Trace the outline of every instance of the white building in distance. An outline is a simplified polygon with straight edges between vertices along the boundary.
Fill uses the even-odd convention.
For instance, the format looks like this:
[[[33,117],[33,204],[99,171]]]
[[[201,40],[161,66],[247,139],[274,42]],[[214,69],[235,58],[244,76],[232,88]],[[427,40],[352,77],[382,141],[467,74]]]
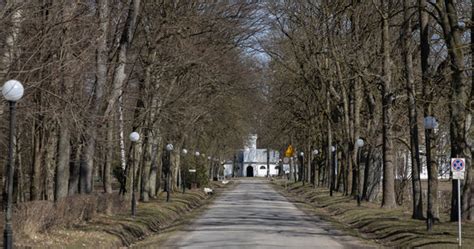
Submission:
[[[266,149],[257,149],[257,138],[258,138],[256,134],[251,134],[243,150],[238,150],[235,165],[230,161],[224,164],[225,172],[225,177],[232,176],[233,167],[235,167],[234,177],[265,177],[269,174],[270,176],[274,176],[279,174],[279,163],[280,155],[278,151]],[[269,169],[267,168],[267,164],[269,164]]]

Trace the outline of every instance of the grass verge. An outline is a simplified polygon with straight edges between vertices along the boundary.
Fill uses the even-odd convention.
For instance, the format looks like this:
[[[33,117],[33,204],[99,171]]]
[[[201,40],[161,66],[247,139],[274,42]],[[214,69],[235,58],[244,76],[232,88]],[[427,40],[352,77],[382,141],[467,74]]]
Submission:
[[[362,202],[360,208],[352,197],[340,195],[340,193],[334,192],[333,198],[329,196],[329,190],[325,188],[315,188],[311,185],[302,186],[301,182],[295,183],[290,183],[284,180],[273,180],[275,189],[281,193],[303,210],[330,222],[338,229],[343,230],[351,235],[374,241],[379,244],[384,246],[400,248],[458,248],[457,234],[457,222],[449,222],[442,219],[433,226],[433,230],[429,233],[426,229],[426,221],[411,219],[411,210],[400,208],[390,210],[381,208],[378,204],[374,203]],[[462,239],[462,248],[474,248],[474,224],[470,222],[463,222]]]
[[[180,193],[175,193],[171,195],[170,202],[166,202],[166,193],[162,193],[157,199],[154,199],[147,203],[138,203],[136,217],[132,218],[129,212],[126,212],[114,215],[100,215],[85,223],[76,225],[70,229],[53,229],[47,233],[40,233],[30,238],[17,238],[15,241],[15,248],[115,248],[128,247],[133,244],[145,239],[152,235],[171,229],[185,219],[192,217],[191,213],[207,205],[226,188],[234,186],[232,182],[225,185],[219,182],[212,182],[211,187],[215,190],[215,195],[207,195],[201,190],[196,190],[188,191],[184,194]]]

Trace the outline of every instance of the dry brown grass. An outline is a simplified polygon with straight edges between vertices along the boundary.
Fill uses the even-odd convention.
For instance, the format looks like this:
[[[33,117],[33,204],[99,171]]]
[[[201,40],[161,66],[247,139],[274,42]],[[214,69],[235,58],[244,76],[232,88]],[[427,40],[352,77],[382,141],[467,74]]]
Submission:
[[[146,203],[138,203],[137,214],[134,219],[130,214],[130,200],[123,200],[119,195],[101,195],[77,196],[65,199],[55,204],[47,201],[31,202],[18,206],[15,213],[15,233],[18,237],[15,241],[16,246],[27,248],[114,248],[131,245],[155,233],[174,226],[186,214],[209,202],[214,196],[205,195],[202,190],[195,190],[184,193],[172,193],[170,202],[166,202],[166,193],[161,193],[158,198]],[[231,184],[225,186],[220,183],[212,183],[211,187],[216,189],[218,193]]]
[[[55,228],[69,228],[75,225],[83,223],[91,220],[98,215],[107,214],[115,214],[123,211],[128,207],[128,203],[124,202],[123,198],[117,194],[95,194],[93,195],[80,195],[64,198],[56,202],[44,201],[37,201],[21,203],[15,206],[13,214],[13,228],[16,236],[29,238],[33,238],[39,233],[46,233]]]

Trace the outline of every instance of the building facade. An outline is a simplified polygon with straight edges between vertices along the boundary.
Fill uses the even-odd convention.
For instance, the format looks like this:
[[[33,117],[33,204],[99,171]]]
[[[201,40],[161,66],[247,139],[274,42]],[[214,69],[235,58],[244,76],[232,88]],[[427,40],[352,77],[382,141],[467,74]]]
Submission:
[[[234,176],[239,177],[259,177],[274,176],[279,174],[279,162],[280,156],[279,152],[274,150],[268,149],[257,149],[257,142],[258,136],[255,134],[251,134],[243,150],[238,150],[235,162],[229,161],[224,164],[225,172],[224,170],[226,176],[232,176],[232,172],[234,171]]]

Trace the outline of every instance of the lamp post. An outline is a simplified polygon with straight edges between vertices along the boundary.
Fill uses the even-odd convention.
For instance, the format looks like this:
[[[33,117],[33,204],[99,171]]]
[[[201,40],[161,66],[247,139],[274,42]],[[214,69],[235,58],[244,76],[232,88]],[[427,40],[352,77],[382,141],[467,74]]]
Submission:
[[[330,165],[331,169],[330,170],[330,196],[333,196],[333,191],[335,187],[335,175],[337,164],[337,147],[335,146],[331,146],[331,150],[333,154],[332,157],[333,155],[332,165]]]
[[[433,210],[433,202],[431,194],[431,189],[432,185],[431,183],[433,175],[438,172],[432,172],[431,163],[431,138],[432,130],[436,128],[438,124],[435,117],[431,116],[427,116],[424,118],[425,138],[425,146],[427,166],[428,180],[427,206],[427,230],[431,232],[432,228],[434,219]]]
[[[279,158],[278,161],[278,174],[279,176],[283,175],[284,171],[283,170],[283,163],[281,158]]]
[[[131,182],[132,192],[131,209],[131,213],[134,218],[136,214],[136,199],[135,176],[136,178],[135,171],[136,173],[135,164],[136,164],[135,159],[136,142],[140,139],[140,135],[136,132],[132,132],[131,134],[130,132],[129,138],[132,143],[132,177]]]
[[[197,168],[199,160],[200,152],[198,151],[195,152],[196,161],[195,168],[193,174],[194,172],[194,180],[192,188],[197,188]]]
[[[170,185],[171,163],[171,151],[173,151],[174,147],[172,144],[168,144],[166,145],[167,159],[167,171],[166,180],[167,192],[166,201],[169,202],[170,198]]]
[[[361,159],[361,149],[364,145],[364,140],[360,138],[358,138],[355,143],[358,149],[357,152],[357,193],[357,203],[359,207],[361,204],[361,195],[360,191],[361,179],[360,163]]]
[[[21,99],[24,93],[24,89],[22,85],[19,81],[15,80],[9,80],[3,85],[2,90],[3,97],[8,101],[10,110],[9,135],[8,159],[7,178],[7,204],[5,214],[4,241],[4,248],[11,249],[13,245],[13,241],[12,220],[12,201],[13,189],[14,167],[15,162],[14,157],[14,142],[16,119],[16,102]]]
[[[271,177],[270,176],[270,151],[268,147],[266,150],[267,154],[266,152],[267,156],[266,154],[267,166],[267,178]]]
[[[185,193],[186,185],[186,169],[185,169],[181,172],[183,172],[182,183],[182,188],[183,194]],[[188,152],[187,149],[182,149],[182,153],[185,157],[186,156]]]
[[[209,180],[212,181],[213,181],[213,167],[212,163],[211,156],[207,156],[208,161],[209,165],[209,170],[208,172],[209,176]]]
[[[300,175],[303,186],[305,185],[305,175],[306,171],[304,165],[304,153],[302,150],[299,154],[299,158],[301,173]]]
[[[316,158],[319,153],[320,152],[316,149],[312,151],[313,156],[313,160],[314,170],[313,169],[314,174],[313,183],[315,188],[318,184],[319,186],[319,171]]]

